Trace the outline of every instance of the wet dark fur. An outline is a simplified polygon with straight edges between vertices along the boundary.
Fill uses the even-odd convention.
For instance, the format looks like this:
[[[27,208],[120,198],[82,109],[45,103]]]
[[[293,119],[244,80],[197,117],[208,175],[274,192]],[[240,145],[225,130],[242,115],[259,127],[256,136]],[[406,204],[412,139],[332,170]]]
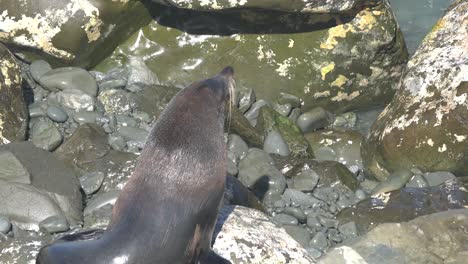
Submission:
[[[211,238],[224,191],[226,168],[225,147],[223,131],[226,104],[229,100],[229,88],[233,73],[232,68],[228,67],[215,77],[194,83],[176,95],[161,115],[150,133],[136,169],[117,200],[109,227],[104,233],[90,231],[67,236],[41,249],[36,264],[76,264],[81,263],[110,264],[114,263],[155,264],[198,264],[231,263],[211,251]]]

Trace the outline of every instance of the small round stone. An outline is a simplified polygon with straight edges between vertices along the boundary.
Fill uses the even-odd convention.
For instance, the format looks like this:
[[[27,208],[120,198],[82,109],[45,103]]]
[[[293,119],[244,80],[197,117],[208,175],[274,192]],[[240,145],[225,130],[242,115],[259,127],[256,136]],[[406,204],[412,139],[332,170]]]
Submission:
[[[328,245],[328,241],[326,235],[322,232],[318,232],[312,239],[309,243],[309,247],[310,246],[321,251],[325,250],[326,249]]]
[[[284,207],[283,213],[286,214],[290,215],[294,217],[299,220],[300,223],[304,223],[307,221],[307,217],[303,211],[300,208],[296,207],[286,207],[285,209]]]
[[[311,216],[307,218],[307,226],[308,226],[313,230],[317,231],[321,229],[322,227],[322,226],[316,216]]]
[[[339,221],[334,219],[331,219],[320,215],[319,214],[318,219],[322,226],[323,226],[327,228],[337,228],[339,223]]]
[[[32,62],[30,66],[30,71],[31,75],[36,82],[39,82],[40,78],[46,73],[51,70],[52,70],[52,68],[49,63],[43,60],[36,60]]]
[[[292,109],[292,108],[291,104],[287,103],[288,104],[275,104],[274,106],[274,110],[275,110],[283,116],[287,117],[290,113]]]
[[[320,128],[323,128],[331,124],[333,120],[333,115],[321,107],[316,107],[310,111],[302,114],[297,120],[297,124],[301,129],[304,133],[310,132]]]
[[[284,225],[297,225],[298,223],[298,219],[290,215],[285,214],[281,213],[279,214],[275,214],[277,215],[273,216],[273,220],[279,224]]]
[[[7,234],[11,229],[11,223],[8,218],[4,216],[0,216],[0,233]]]
[[[89,95],[95,97],[97,94],[98,88],[97,84],[95,80],[91,74],[85,70],[77,67],[64,67],[51,70],[44,74],[40,77],[39,82],[44,88],[50,91],[70,90],[80,90]]]
[[[247,154],[248,150],[248,146],[246,142],[239,136],[235,134],[231,134],[228,136],[227,149],[228,150],[236,154],[236,155],[239,159],[243,159]]]
[[[47,115],[52,121],[60,123],[66,122],[68,119],[68,114],[61,108],[57,106],[52,105],[48,107],[47,111]]]
[[[358,236],[358,230],[355,222],[353,221],[339,226],[338,229],[342,235],[343,235],[347,238],[350,238]]]
[[[118,135],[110,135],[108,139],[108,142],[109,144],[113,149],[121,151],[125,149],[126,145],[126,141],[125,140],[122,136]]]
[[[355,192],[355,195],[357,199],[362,200],[366,199],[367,197],[366,193],[361,189],[357,189]]]
[[[67,221],[64,217],[56,216],[51,216],[44,220],[39,223],[39,226],[42,231],[52,234],[53,233],[63,232],[68,230],[69,229],[69,225]]]
[[[317,259],[321,257],[322,256],[322,252],[321,251],[314,248],[306,248],[307,252],[312,258]]]
[[[28,106],[29,110],[29,115],[31,118],[38,117],[45,117],[47,114],[46,106],[42,102],[40,103],[34,103]]]
[[[257,100],[259,101],[255,102],[245,114],[245,116],[251,124],[253,126],[255,126],[257,121],[258,116],[261,108],[266,105],[270,105],[264,100]]]
[[[288,234],[302,246],[304,247],[308,246],[308,244],[311,239],[311,235],[305,228],[301,226],[285,225],[283,227]]]
[[[34,145],[49,151],[53,151],[61,144],[63,140],[63,136],[58,129],[54,124],[54,123],[48,120],[40,120],[37,122],[35,122],[32,128],[31,138]]]
[[[118,125],[126,127],[136,127],[138,123],[134,118],[127,115],[119,114],[117,114],[116,117]]]
[[[98,112],[94,111],[90,112],[91,111],[80,111],[76,113],[73,116],[74,121],[80,124],[89,123],[96,123],[98,118],[102,116],[102,114]]]

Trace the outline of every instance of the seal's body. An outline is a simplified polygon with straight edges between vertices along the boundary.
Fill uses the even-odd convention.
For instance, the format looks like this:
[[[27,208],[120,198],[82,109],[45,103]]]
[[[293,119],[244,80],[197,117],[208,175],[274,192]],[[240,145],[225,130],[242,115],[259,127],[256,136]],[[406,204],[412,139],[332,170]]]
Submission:
[[[233,84],[233,69],[228,67],[215,77],[194,83],[176,95],[167,106],[152,129],[134,172],[122,191],[114,207],[111,222],[107,230],[95,239],[87,238],[95,236],[92,232],[71,235],[41,249],[36,263],[45,264],[81,264],[85,263],[120,264],[128,263],[137,264],[192,264],[231,263],[211,251],[211,239],[224,192],[226,172],[225,144],[223,134],[225,110]]]

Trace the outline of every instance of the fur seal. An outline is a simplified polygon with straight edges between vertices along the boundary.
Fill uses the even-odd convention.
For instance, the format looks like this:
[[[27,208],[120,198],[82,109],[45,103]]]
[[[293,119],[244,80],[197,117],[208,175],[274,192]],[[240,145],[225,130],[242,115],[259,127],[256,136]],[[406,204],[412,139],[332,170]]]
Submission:
[[[226,175],[226,148],[223,135],[226,106],[234,99],[230,97],[234,86],[233,71],[232,67],[227,67],[214,77],[193,83],[179,93],[172,99],[151,130],[134,172],[120,194],[113,209],[111,221],[106,231],[102,232],[88,231],[63,237],[57,241],[42,248],[37,256],[36,263],[41,264],[167,264],[199,264],[232,263],[213,252],[211,248],[211,240],[218,214],[223,198]]]

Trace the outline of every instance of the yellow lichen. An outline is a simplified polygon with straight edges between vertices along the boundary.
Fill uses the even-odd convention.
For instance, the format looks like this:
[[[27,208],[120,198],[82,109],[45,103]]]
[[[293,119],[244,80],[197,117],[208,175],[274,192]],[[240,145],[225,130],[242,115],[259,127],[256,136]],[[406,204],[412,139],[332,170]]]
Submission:
[[[333,86],[342,87],[348,80],[348,78],[340,74],[331,84]]]
[[[330,50],[334,48],[338,43],[337,39],[335,38],[345,38],[347,34],[352,28],[348,26],[346,29],[344,25],[339,25],[337,26],[332,28],[328,30],[328,36],[325,42],[320,43],[320,48],[324,49],[328,49]]]
[[[331,63],[321,68],[321,76],[322,80],[325,80],[326,76],[328,73],[333,71],[335,67],[335,63],[333,62],[331,62]]]

